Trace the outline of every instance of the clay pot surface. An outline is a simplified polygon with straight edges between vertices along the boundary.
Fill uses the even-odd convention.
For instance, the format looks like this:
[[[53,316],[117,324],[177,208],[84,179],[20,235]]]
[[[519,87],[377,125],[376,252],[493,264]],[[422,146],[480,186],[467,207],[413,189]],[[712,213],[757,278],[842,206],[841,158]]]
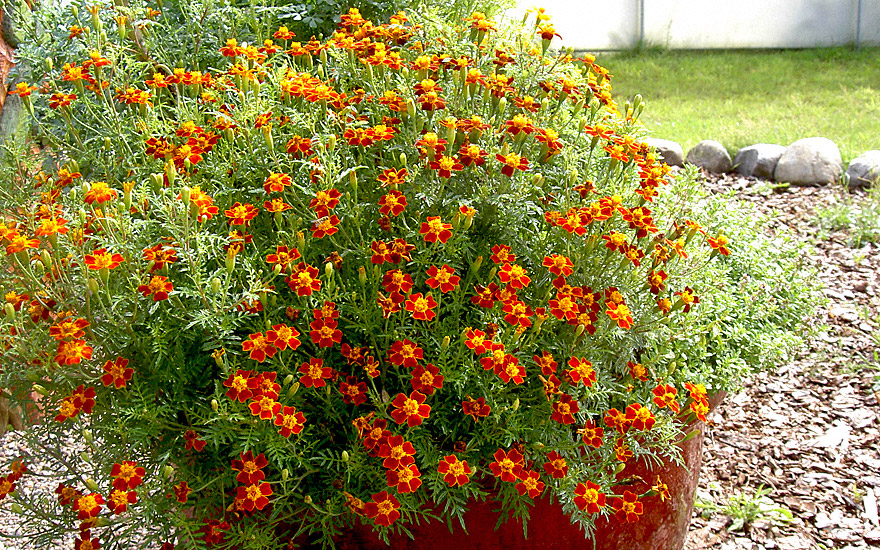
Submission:
[[[697,421],[688,426],[685,433],[698,430],[697,434],[680,444],[683,464],[668,461],[651,469],[643,461],[631,463],[617,475],[620,481],[628,480],[626,485],[618,486],[614,491],[620,495],[627,489],[639,495],[649,490],[659,477],[669,488],[669,498],[664,500],[657,496],[642,498],[644,512],[636,523],[622,523],[613,517],[598,521],[594,542],[585,538],[584,532],[563,513],[561,506],[544,498],[536,499],[527,524],[527,538],[520,521],[511,519],[495,530],[500,504],[494,501],[472,502],[465,516],[466,532],[456,520],[451,533],[446,524],[438,522],[407,526],[416,540],[403,536],[391,536],[388,545],[378,539],[370,525],[357,525],[338,540],[337,547],[342,550],[495,550],[514,548],[518,550],[679,550],[683,548],[693,510],[694,497],[699,476],[704,423]],[[721,393],[710,398],[710,408],[714,409],[723,397]]]

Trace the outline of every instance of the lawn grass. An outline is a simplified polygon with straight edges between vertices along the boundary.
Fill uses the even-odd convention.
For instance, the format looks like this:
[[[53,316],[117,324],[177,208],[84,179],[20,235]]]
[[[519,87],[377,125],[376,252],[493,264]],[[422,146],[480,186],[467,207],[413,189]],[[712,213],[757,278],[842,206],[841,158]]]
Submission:
[[[838,144],[845,163],[869,149],[880,149],[880,49],[825,48],[808,50],[646,51],[599,54],[598,61],[613,73],[612,84],[619,103],[639,92],[648,103],[642,119],[652,136],[677,141],[687,150],[703,139],[714,139],[721,142],[733,156],[739,148],[758,143],[776,143],[784,145],[805,137],[824,136]]]

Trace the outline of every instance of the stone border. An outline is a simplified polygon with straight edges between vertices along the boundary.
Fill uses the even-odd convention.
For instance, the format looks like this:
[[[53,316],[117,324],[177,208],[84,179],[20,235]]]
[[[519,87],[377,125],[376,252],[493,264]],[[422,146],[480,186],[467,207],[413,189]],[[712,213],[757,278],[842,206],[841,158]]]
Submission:
[[[794,185],[825,185],[841,181],[846,181],[848,186],[865,187],[880,183],[880,150],[871,150],[863,153],[850,162],[845,172],[838,146],[832,140],[822,137],[811,137],[798,140],[786,147],[778,144],[756,144],[740,149],[733,160],[721,143],[713,140],[703,140],[684,155],[681,145],[673,141],[651,138],[645,141],[655,149],[659,158],[671,166],[682,166],[686,163],[695,165],[709,172],[720,173],[734,171],[744,176],[761,178]]]

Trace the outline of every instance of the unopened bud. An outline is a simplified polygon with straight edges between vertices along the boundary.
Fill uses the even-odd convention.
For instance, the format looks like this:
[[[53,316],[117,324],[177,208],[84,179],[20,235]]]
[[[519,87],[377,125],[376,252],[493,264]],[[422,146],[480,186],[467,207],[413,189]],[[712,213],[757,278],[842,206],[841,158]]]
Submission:
[[[279,264],[275,264],[273,267],[273,274],[276,276],[280,275],[280,274],[282,270],[282,266],[279,262]]]
[[[48,72],[52,72],[54,66],[53,61],[52,59],[47,57],[46,59],[45,57],[45,64],[47,71]]]
[[[32,387],[32,391],[33,391],[39,394],[39,395],[46,396],[49,394],[48,390],[43,386],[39,384],[34,384]]]
[[[94,492],[100,492],[100,488],[94,480],[90,478],[86,478],[84,481],[85,484],[88,489]]]
[[[97,280],[93,278],[89,278],[88,283],[88,287],[90,291],[94,294],[97,294],[99,290],[99,284]]]
[[[312,504],[313,501],[310,495],[305,495],[303,499],[303,502],[308,505]]]
[[[9,510],[15,514],[22,514],[23,510],[21,506],[17,503],[12,503]]]
[[[329,262],[324,265],[325,276],[328,278],[332,277],[334,271],[334,267],[332,263],[333,262]]]
[[[50,268],[52,264],[52,261],[50,253],[45,249],[43,249],[40,254],[42,262],[47,268]]]
[[[344,463],[348,463],[350,459],[349,453],[345,450],[343,450],[341,454],[341,458]]]
[[[288,395],[289,397],[293,397],[297,392],[300,386],[300,382],[298,381],[293,384],[292,384],[290,389],[288,391]]]
[[[4,306],[4,311],[6,315],[9,319],[14,319],[15,317],[15,312],[16,314],[14,307],[11,303],[6,303]]]
[[[93,441],[93,436],[92,431],[88,429],[84,429],[82,432],[83,438],[87,444],[91,444]]]
[[[189,206],[191,202],[191,190],[189,186],[184,186],[181,190],[181,194],[180,192],[182,202],[187,206]]]
[[[361,286],[365,286],[367,279],[366,271],[364,266],[360,266],[358,272],[358,276]]]
[[[218,412],[219,408],[219,404],[217,400],[216,399],[212,399],[211,402],[211,407],[214,412]]]
[[[286,468],[284,468],[281,473],[282,482],[283,481],[287,481],[289,477],[289,470]]]
[[[112,141],[110,137],[105,137],[104,139],[103,148],[106,150],[110,150],[112,146]]]
[[[625,469],[626,465],[626,464],[622,462],[616,466],[614,472],[616,474],[620,473],[621,472]]]
[[[483,256],[478,256],[476,260],[473,263],[471,267],[474,271],[478,271],[482,265],[484,259]]]
[[[162,475],[164,479],[169,479],[172,475],[174,473],[174,469],[171,465],[167,465],[163,467]]]
[[[295,378],[293,374],[288,374],[285,378],[283,382],[284,385],[288,385],[292,383]]]
[[[441,342],[441,349],[447,349],[450,343],[450,338],[447,334]]]
[[[501,155],[505,157],[509,154],[510,150],[510,145],[508,141],[505,141],[502,147]]]
[[[299,231],[298,233],[297,231],[297,245],[298,247],[301,251],[305,249],[305,237],[303,232]]]
[[[507,104],[507,101],[505,97],[502,97],[499,101],[498,103],[498,107],[499,113],[503,114],[505,112]]]
[[[580,324],[576,327],[575,332],[575,336],[576,338],[581,336],[584,332],[585,328],[585,326],[581,324]]]
[[[217,294],[220,292],[221,288],[221,284],[222,284],[219,278],[215,277],[211,280],[211,290],[213,294]]]
[[[400,164],[405,167],[407,164],[407,158],[406,154],[402,152],[399,157]]]
[[[513,406],[512,407],[512,411],[517,411],[520,405],[520,401],[519,397],[517,397],[514,402]]]

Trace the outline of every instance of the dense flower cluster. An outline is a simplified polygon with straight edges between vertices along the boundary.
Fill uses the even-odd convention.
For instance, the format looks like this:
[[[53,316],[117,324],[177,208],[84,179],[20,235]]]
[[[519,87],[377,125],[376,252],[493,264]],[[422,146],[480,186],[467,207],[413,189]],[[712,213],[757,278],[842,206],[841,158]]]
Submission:
[[[618,106],[611,96],[610,74],[590,56],[577,59],[548,49],[556,33],[544,13],[517,35],[476,12],[460,27],[429,33],[400,13],[384,25],[367,21],[353,8],[328,40],[300,42],[284,27],[276,27],[260,42],[231,37],[217,49],[225,64],[207,72],[158,64],[139,76],[128,49],[153,32],[118,18],[118,40],[99,37],[103,17],[123,11],[94,7],[91,26],[71,28],[70,38],[86,54],[57,64],[38,93],[60,124],[54,134],[70,151],[55,170],[31,176],[33,201],[0,221],[0,240],[5,252],[3,361],[20,367],[19,392],[40,394],[39,407],[53,415],[52,431],[93,429],[108,463],[89,467],[105,480],[81,486],[75,465],[58,489],[58,501],[79,523],[78,548],[97,548],[105,517],[127,515],[174,528],[183,546],[238,547],[253,533],[326,532],[325,544],[342,525],[356,521],[391,529],[424,513],[432,499],[456,515],[469,498],[485,498],[489,489],[521,504],[550,493],[585,526],[601,516],[633,523],[656,496],[617,487],[621,464],[673,453],[685,426],[709,412],[703,375],[677,368],[665,346],[690,328],[688,319],[701,311],[699,267],[730,254],[733,244],[685,198],[665,195],[673,176],[640,137],[639,104]],[[105,148],[93,152],[81,139],[95,127]],[[0,482],[0,498],[12,492],[18,477]],[[15,89],[20,97],[37,91],[27,84]]]

